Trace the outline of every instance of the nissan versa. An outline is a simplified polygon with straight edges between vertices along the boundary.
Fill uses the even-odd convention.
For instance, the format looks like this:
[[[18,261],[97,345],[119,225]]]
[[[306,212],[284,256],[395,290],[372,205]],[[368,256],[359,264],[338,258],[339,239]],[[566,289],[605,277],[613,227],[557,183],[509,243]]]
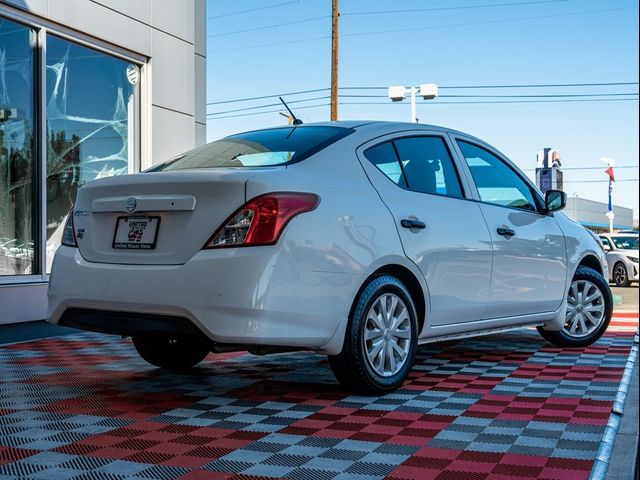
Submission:
[[[545,197],[506,157],[482,141],[457,131],[426,125],[378,122],[332,122],[253,131],[217,140],[139,174],[100,179],[81,188],[64,230],[63,244],[55,255],[49,286],[49,322],[88,330],[130,336],[139,354],[151,364],[168,369],[192,367],[212,351],[246,350],[258,354],[305,349],[327,354],[335,376],[346,387],[362,392],[383,392],[398,388],[409,373],[419,344],[498,332],[516,327],[535,326],[546,340],[563,347],[582,347],[597,341],[609,324],[613,305],[604,253],[596,237],[561,213],[567,198],[561,191],[548,191]]]

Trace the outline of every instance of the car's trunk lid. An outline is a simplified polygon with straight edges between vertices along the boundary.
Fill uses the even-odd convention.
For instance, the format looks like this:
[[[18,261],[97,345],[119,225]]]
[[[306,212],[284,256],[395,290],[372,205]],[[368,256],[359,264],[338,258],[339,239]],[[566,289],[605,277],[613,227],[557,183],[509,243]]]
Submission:
[[[200,250],[218,227],[237,209],[244,204],[246,179],[272,168],[216,168],[139,174],[108,178],[92,182],[80,189],[73,214],[75,234],[80,252],[87,261],[104,263],[173,265],[185,263]]]

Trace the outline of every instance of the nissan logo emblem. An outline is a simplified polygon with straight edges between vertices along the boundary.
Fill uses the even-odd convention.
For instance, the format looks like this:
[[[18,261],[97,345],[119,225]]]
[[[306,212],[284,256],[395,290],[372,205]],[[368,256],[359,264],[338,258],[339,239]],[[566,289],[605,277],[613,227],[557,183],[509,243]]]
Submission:
[[[126,203],[126,208],[127,212],[131,213],[134,212],[137,206],[137,202],[135,198],[129,198]]]

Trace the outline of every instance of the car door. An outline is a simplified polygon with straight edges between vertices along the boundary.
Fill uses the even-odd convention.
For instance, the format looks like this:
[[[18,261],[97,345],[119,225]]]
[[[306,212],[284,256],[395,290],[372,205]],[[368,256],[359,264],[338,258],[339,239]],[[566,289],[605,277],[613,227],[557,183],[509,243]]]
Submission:
[[[490,304],[485,315],[486,319],[518,316],[555,311],[563,302],[566,280],[566,250],[564,236],[552,214],[544,214],[542,207],[542,200],[534,188],[510,162],[496,152],[473,140],[457,136],[454,141],[473,181],[480,207],[490,231],[493,244],[493,261]]]
[[[387,137],[366,144],[358,150],[358,155],[369,178],[393,216],[405,253],[420,269],[426,280],[429,298],[429,310],[427,314],[427,326],[438,326],[480,320],[488,306],[491,264],[491,238],[477,202],[465,200],[465,190],[450,153],[450,146],[444,134],[430,133],[406,134]]]

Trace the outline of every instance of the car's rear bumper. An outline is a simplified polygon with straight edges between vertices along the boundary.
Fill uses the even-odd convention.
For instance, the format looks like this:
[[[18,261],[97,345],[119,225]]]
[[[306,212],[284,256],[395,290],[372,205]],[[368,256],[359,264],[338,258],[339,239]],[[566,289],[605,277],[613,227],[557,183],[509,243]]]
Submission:
[[[214,343],[231,344],[284,346],[322,350],[328,344],[332,345],[326,353],[338,353],[334,338],[347,317],[350,304],[349,298],[357,287],[357,276],[349,274],[302,270],[278,246],[201,251],[184,265],[128,265],[87,262],[75,248],[61,247],[56,253],[49,284],[48,318],[51,323],[72,325],[82,329],[125,335],[153,332],[192,333],[190,325]]]

